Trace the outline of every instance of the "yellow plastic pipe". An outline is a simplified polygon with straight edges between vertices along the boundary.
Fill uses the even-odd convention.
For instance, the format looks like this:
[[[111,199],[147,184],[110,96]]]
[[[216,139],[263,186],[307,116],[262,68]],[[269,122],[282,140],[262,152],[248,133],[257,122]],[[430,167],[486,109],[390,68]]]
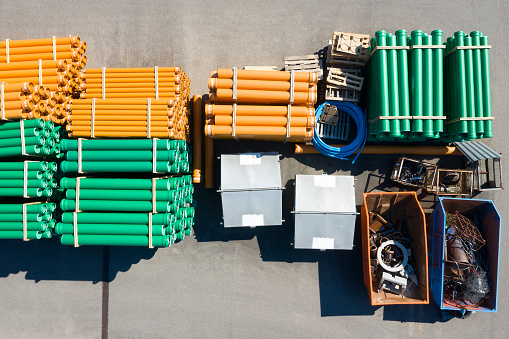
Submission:
[[[380,145],[365,145],[361,152],[364,154],[402,154],[425,155],[463,155],[463,153],[453,146],[402,146]],[[305,154],[320,153],[313,145],[295,144],[295,154]],[[333,147],[343,147],[347,145],[330,145]]]
[[[237,89],[259,90],[278,91],[290,91],[291,86],[289,81],[277,81],[255,80],[237,80]],[[227,79],[209,78],[208,83],[209,89],[233,89],[233,79]],[[294,92],[306,92],[310,90],[313,85],[305,82],[294,82]]]
[[[290,81],[291,77],[291,73],[284,71],[268,71],[246,70],[237,70],[237,79],[252,80],[286,81]],[[316,73],[302,72],[294,72],[294,82],[304,82],[308,83],[313,84],[317,83],[318,79],[318,75]],[[218,72],[213,72],[212,77],[216,77],[220,79],[233,79],[233,69],[218,69]]]
[[[200,95],[194,95],[193,98],[193,183],[201,183],[202,179],[202,131],[202,99]]]
[[[237,103],[256,103],[279,104],[289,104],[290,100],[290,93],[281,91],[272,91],[250,90],[237,90]],[[223,103],[233,102],[233,90],[227,89],[218,89],[210,94],[210,100]],[[316,92],[294,92],[294,104],[309,105],[315,103],[317,98]]]

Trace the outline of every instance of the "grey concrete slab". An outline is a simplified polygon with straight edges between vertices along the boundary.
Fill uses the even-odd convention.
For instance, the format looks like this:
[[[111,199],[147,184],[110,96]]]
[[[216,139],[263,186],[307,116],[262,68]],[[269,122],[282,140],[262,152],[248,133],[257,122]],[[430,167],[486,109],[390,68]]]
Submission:
[[[392,159],[382,156],[361,156],[355,165],[317,155],[293,155],[292,144],[220,142],[216,152],[279,151],[282,155],[282,179],[285,186],[283,213],[287,223],[280,227],[260,230],[225,230],[220,226],[221,207],[218,193],[198,188],[196,193],[198,220],[195,235],[170,248],[153,251],[112,247],[109,264],[109,334],[113,337],[391,337],[505,337],[508,329],[509,278],[506,246],[501,249],[498,314],[475,314],[467,319],[442,323],[436,305],[371,308],[362,280],[358,226],[353,251],[317,252],[292,250],[293,228],[290,211],[293,207],[293,178],[295,174],[340,173],[357,176],[356,204],[360,206],[362,190],[393,189],[386,181]],[[274,65],[283,68],[283,56],[312,54],[324,47],[334,30],[374,34],[375,30],[419,29],[430,31],[439,27],[447,37],[457,30],[479,30],[490,36],[492,106],[495,117],[494,139],[486,142],[496,150],[506,153],[509,129],[504,110],[508,105],[508,48],[503,37],[509,26],[506,19],[509,8],[508,1],[462,2],[408,1],[261,1],[91,1],[40,1],[22,4],[17,1],[0,1],[0,39],[14,39],[77,35],[87,42],[88,67],[181,66],[191,78],[193,95],[206,93],[208,73],[217,68],[250,65]],[[102,249],[60,249],[34,241],[30,250],[23,244],[1,241],[0,249],[0,337],[97,337],[101,332],[101,283],[92,283],[102,279]],[[508,190],[479,196],[493,199],[505,221],[508,216]],[[442,158],[439,163],[461,162],[461,159]],[[509,236],[503,229],[502,242],[506,244]],[[509,168],[504,157],[504,168]]]

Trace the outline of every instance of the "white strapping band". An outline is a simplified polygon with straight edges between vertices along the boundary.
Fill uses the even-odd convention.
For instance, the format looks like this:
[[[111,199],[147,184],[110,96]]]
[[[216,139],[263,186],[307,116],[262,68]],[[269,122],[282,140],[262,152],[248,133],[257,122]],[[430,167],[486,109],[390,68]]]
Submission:
[[[159,99],[158,84],[158,66],[154,66],[154,74],[155,92],[155,99],[157,100]]]
[[[147,138],[151,138],[151,133],[150,129],[151,123],[151,100],[149,97],[147,100]]]
[[[95,136],[95,114],[96,98],[92,98],[92,102],[91,119],[91,138],[94,138]]]
[[[102,79],[101,77],[102,84],[101,88],[102,90],[102,94],[101,98],[104,99],[105,99],[105,77],[106,67],[102,67],[101,73],[102,75]]]

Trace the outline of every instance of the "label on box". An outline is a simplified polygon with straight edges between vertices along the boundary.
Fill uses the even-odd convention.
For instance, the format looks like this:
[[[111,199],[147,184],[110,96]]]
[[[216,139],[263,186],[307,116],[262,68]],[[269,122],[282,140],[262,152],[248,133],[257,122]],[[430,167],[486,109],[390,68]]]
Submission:
[[[261,157],[261,156],[254,154],[241,154],[240,157],[240,165],[261,165],[262,160]]]
[[[314,237],[313,236],[312,247],[314,249],[333,249],[334,247],[334,238]]]
[[[333,176],[323,175],[319,175],[313,177],[315,187],[332,188],[336,188],[336,178]]]
[[[263,226],[264,224],[264,215],[262,214],[245,214],[243,215],[242,216],[242,226]]]

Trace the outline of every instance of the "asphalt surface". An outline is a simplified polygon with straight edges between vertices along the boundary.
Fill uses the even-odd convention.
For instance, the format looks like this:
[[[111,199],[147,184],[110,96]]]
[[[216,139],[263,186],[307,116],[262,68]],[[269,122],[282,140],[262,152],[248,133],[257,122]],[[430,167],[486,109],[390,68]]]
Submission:
[[[356,176],[356,204],[360,207],[362,191],[393,189],[387,179],[392,157],[362,155],[355,164],[314,155],[294,155],[290,144],[218,142],[215,153],[255,151],[277,151],[283,154],[281,164],[283,182],[285,186],[283,214],[287,222],[282,226],[251,230],[224,230],[221,225],[221,206],[218,192],[196,186],[197,222],[194,235],[168,249],[81,247],[77,249],[60,245],[57,239],[45,241],[0,241],[0,338],[96,338],[106,334],[113,338],[205,338],[310,338],[355,337],[359,338],[458,337],[507,337],[509,293],[507,250],[508,233],[503,230],[501,243],[498,314],[477,313],[464,320],[442,321],[438,308],[432,300],[428,306],[371,307],[366,289],[363,285],[359,229],[357,224],[354,250],[321,252],[292,249],[293,225],[290,212],[293,207],[293,181],[295,174],[349,174]],[[501,153],[507,153],[509,125],[503,113],[508,105],[508,46],[501,37],[509,28],[507,17],[508,1],[452,1],[439,3],[435,1],[208,1],[40,1],[23,3],[8,0],[0,2],[0,39],[22,39],[77,35],[87,42],[88,67],[110,67],[181,66],[192,80],[192,94],[206,94],[209,72],[218,68],[251,65],[274,65],[282,69],[284,56],[312,54],[323,48],[334,30],[372,34],[381,28],[392,33],[398,29],[431,31],[442,28],[445,38],[458,30],[480,30],[490,37],[492,109],[495,116],[494,138],[485,142]],[[504,220],[508,217],[508,190],[477,196],[493,200]],[[430,159],[446,165],[461,164],[461,157]],[[423,205],[430,208],[429,196]]]

